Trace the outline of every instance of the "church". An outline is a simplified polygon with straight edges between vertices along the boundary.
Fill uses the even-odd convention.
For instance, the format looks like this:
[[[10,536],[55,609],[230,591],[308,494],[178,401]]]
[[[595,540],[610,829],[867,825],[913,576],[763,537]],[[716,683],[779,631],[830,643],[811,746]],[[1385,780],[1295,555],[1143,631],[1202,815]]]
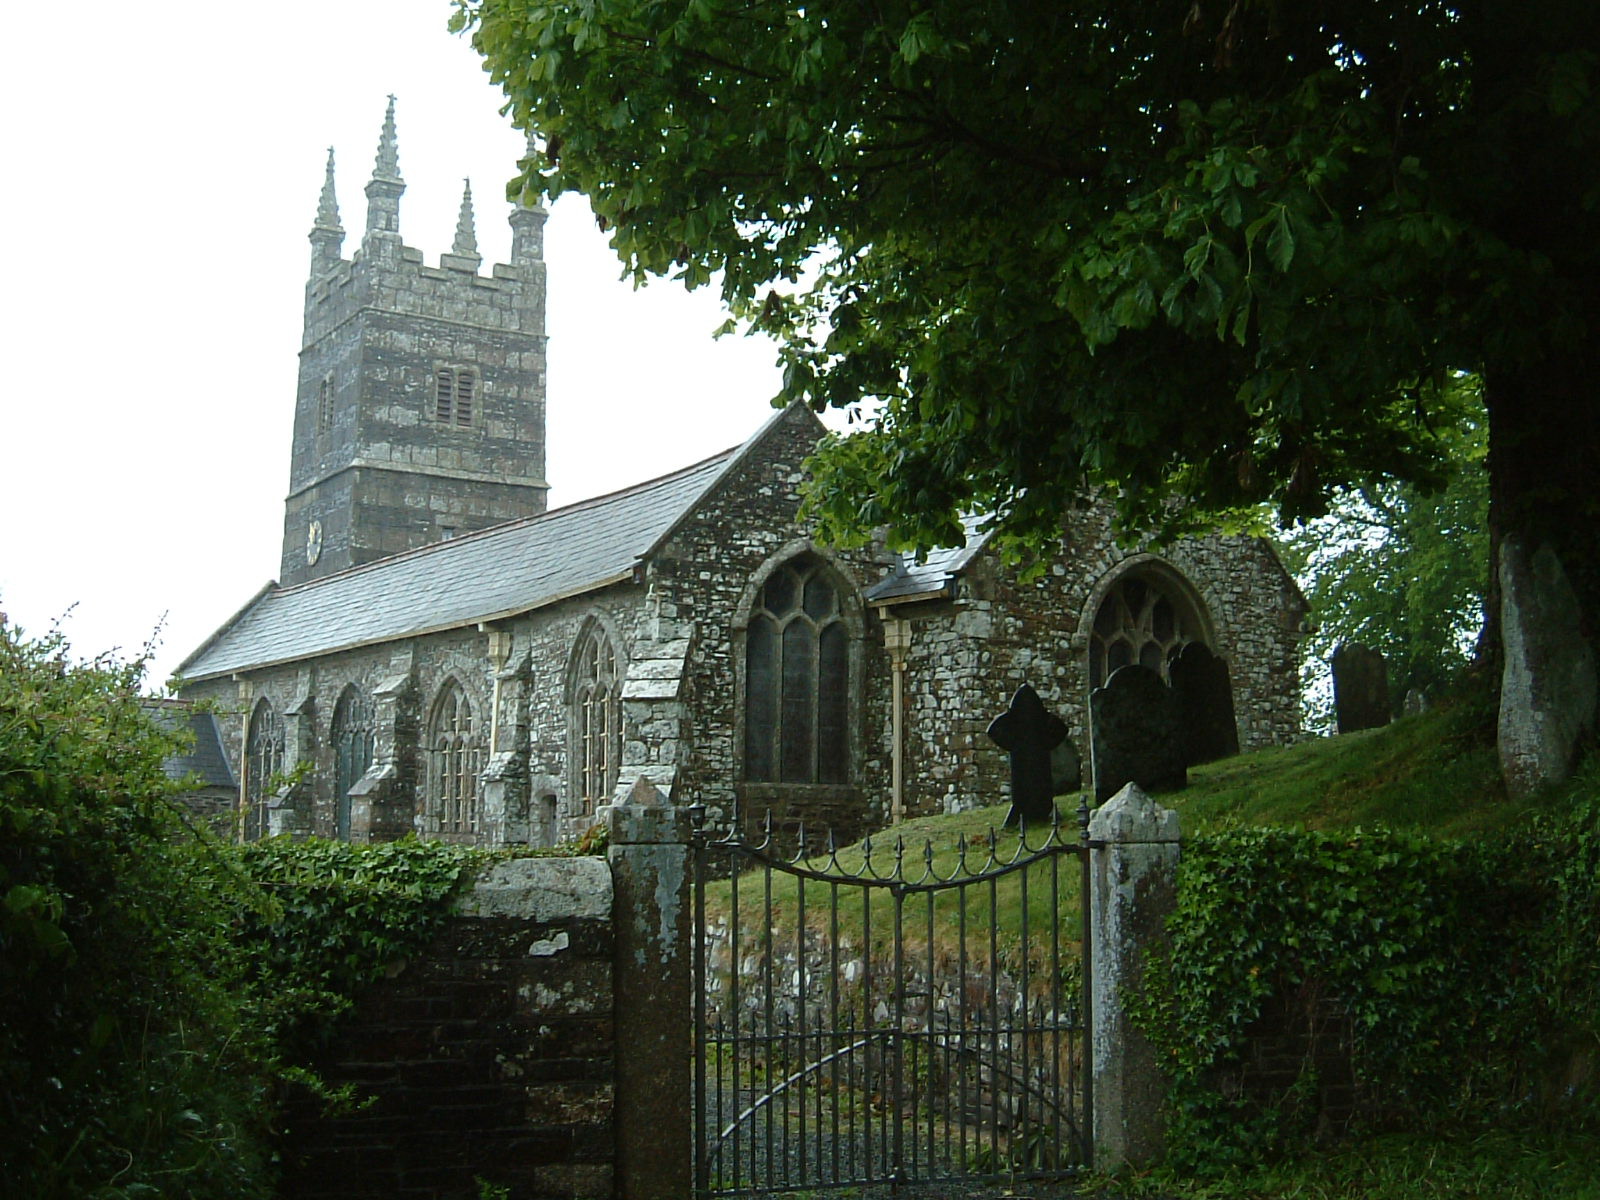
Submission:
[[[1024,681],[1065,721],[1086,759],[1089,692],[1123,664],[1142,663],[1160,671],[1181,646],[1199,641],[1227,663],[1241,748],[1293,741],[1299,734],[1298,649],[1306,603],[1267,541],[1214,534],[1150,552],[1119,548],[1106,509],[1064,513],[1059,553],[1041,575],[1023,580],[990,549],[974,521],[965,546],[911,557],[876,546],[841,551],[818,543],[798,514],[805,459],[824,430],[804,406],[786,408],[726,452],[612,494],[546,509],[544,210],[513,208],[511,261],[482,272],[468,191],[451,249],[432,266],[400,237],[401,179],[392,99],[379,142],[360,247],[345,259],[331,155],[313,229],[279,580],[266,586],[179,666],[184,698],[211,701],[238,790],[238,827],[247,838],[287,833],[366,841],[414,835],[480,845],[545,845],[578,836],[644,779],[675,804],[703,804],[717,828],[763,821],[857,835],[907,817],[1005,801],[1007,760],[984,731]]]

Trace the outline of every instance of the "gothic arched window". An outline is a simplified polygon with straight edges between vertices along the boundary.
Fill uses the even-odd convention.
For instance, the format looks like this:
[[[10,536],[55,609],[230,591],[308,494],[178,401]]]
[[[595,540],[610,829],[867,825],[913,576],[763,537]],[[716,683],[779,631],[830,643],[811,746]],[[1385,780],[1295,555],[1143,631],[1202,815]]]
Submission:
[[[482,742],[471,702],[460,682],[452,678],[446,681],[434,705],[427,738],[427,801],[441,836],[448,838],[469,837],[476,833],[478,825],[478,779],[483,753]]]
[[[744,776],[750,782],[838,784],[848,782],[849,636],[841,609],[840,592],[829,568],[820,558],[807,553],[782,565],[767,578],[759,593],[747,627],[745,653]]]
[[[336,838],[348,841],[350,834],[351,812],[350,791],[365,774],[373,758],[375,725],[373,704],[369,696],[352,685],[345,688],[336,704],[331,725],[331,736],[335,757],[335,780]]]
[[[1151,668],[1167,679],[1170,656],[1189,641],[1203,640],[1203,633],[1192,605],[1155,573],[1136,569],[1121,577],[1108,593],[1095,617],[1090,639],[1090,688],[1100,687],[1116,669],[1136,662]]]
[[[573,729],[573,759],[577,792],[583,812],[593,812],[596,806],[607,802],[616,783],[621,751],[620,688],[615,650],[601,625],[593,622],[581,637],[576,653],[571,697]]]
[[[243,835],[246,840],[256,840],[268,834],[268,802],[272,794],[272,778],[282,771],[285,740],[283,720],[267,700],[262,697],[252,712],[246,743],[245,811],[243,815]]]

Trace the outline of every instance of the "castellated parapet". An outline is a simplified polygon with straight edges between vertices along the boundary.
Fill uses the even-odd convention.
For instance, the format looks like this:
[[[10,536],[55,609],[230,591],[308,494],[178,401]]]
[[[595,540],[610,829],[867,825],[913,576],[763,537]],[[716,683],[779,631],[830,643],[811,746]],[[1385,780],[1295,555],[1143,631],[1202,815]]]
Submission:
[[[452,245],[434,267],[400,238],[398,209],[405,184],[401,179],[391,97],[372,178],[367,185],[367,226],[360,246],[349,259],[343,258],[331,152],[313,229],[280,579],[289,586],[412,548],[545,510],[546,273],[542,255],[544,209],[519,206],[512,211],[512,261],[480,273],[469,184]]]

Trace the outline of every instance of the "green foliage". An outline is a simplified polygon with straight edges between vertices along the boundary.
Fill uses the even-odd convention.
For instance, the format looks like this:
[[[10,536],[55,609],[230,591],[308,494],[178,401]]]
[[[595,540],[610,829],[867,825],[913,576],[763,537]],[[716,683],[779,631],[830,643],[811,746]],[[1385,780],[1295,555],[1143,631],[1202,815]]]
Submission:
[[[1510,10],[1355,2],[1114,5],[967,0],[792,5],[771,0],[456,0],[455,29],[469,29],[517,123],[537,136],[514,194],[586,193],[628,272],[718,284],[739,325],[780,338],[785,398],[869,412],[867,434],[830,441],[817,458],[814,508],[831,534],[861,536],[881,524],[913,544],[955,543],[958,510],[993,513],[1004,534],[1041,542],[1058,534],[1060,511],[1093,487],[1117,499],[1131,528],[1186,528],[1266,501],[1288,520],[1320,514],[1333,485],[1369,486],[1391,477],[1434,482],[1451,449],[1430,421],[1453,370],[1481,371],[1496,396],[1495,418],[1543,412],[1582,440],[1593,436],[1583,403],[1529,378],[1592,384],[1595,256],[1600,253],[1600,107],[1588,101],[1600,83],[1596,9],[1585,0],[1534,0]]]
[[[1177,1165],[1209,1170],[1241,1167],[1303,1142],[1314,1130],[1313,1065],[1307,1062],[1304,1089],[1266,1098],[1239,1084],[1247,1032],[1273,997],[1328,998],[1349,1021],[1351,1061],[1368,1120],[1418,1131],[1455,1123],[1597,1115],[1596,1051],[1600,1046],[1600,971],[1592,952],[1600,934],[1600,792],[1592,773],[1570,810],[1531,821],[1528,833],[1491,842],[1455,843],[1384,831],[1317,833],[1267,828],[1239,829],[1193,838],[1185,845],[1170,952],[1156,958],[1139,1016],[1173,1073],[1171,1145]]]
[[[1531,1128],[1521,1123],[1503,1127],[1424,1134],[1389,1134],[1365,1138],[1289,1161],[1263,1161],[1199,1179],[1190,1171],[1160,1169],[1138,1177],[1091,1181],[1083,1194],[1125,1200],[1587,1200],[1600,1194],[1600,1142],[1592,1132]]]
[[[1476,379],[1465,378],[1455,386],[1462,409],[1458,422],[1441,434],[1448,443],[1449,478],[1442,488],[1428,492],[1414,485],[1385,482],[1339,492],[1329,514],[1286,533],[1280,541],[1287,564],[1306,592],[1315,629],[1303,645],[1308,700],[1314,694],[1320,701],[1310,723],[1332,729],[1331,694],[1327,687],[1328,661],[1340,643],[1358,642],[1383,652],[1388,663],[1391,704],[1396,715],[1413,687],[1437,698],[1449,691],[1472,660],[1475,640],[1483,624],[1485,586],[1489,569],[1487,431]]]
[[[270,907],[243,914],[237,933],[239,976],[247,982],[252,1023],[268,1037],[279,1055],[293,1060],[311,1050],[364,986],[418,950],[445,924],[451,900],[492,853],[440,843],[409,840],[365,846],[313,838],[302,842],[271,839],[234,848],[241,869],[272,898]]]
[[[256,1047],[215,964],[230,958],[230,915],[256,904],[251,889],[218,872],[214,850],[184,824],[161,764],[177,743],[149,720],[137,701],[142,662],[72,662],[58,635],[33,641],[0,620],[0,1012],[0,1156],[10,1192],[31,1197],[137,1197],[169,1194],[263,1196],[263,1080],[251,1069]],[[195,897],[197,879],[217,902]]]
[[[361,847],[338,843],[271,841],[238,847],[217,843],[205,827],[191,826],[162,765],[179,743],[146,715],[138,698],[142,662],[72,662],[60,637],[30,640],[0,619],[0,1012],[0,1154],[7,1192],[37,1200],[137,1200],[162,1196],[250,1198],[272,1194],[271,1125],[282,1086],[293,1081],[330,1096],[308,1065],[322,1036],[361,988],[422,945],[441,926],[451,898],[487,854],[445,845],[407,842]]]

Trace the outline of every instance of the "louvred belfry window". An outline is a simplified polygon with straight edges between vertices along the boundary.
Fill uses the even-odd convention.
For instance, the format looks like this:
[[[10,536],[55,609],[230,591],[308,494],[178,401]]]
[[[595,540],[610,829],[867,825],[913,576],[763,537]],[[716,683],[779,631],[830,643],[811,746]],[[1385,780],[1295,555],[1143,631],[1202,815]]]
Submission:
[[[752,782],[837,784],[849,781],[848,717],[849,675],[848,633],[841,613],[839,592],[824,562],[810,554],[784,564],[766,580],[746,631],[745,778]]]
[[[319,386],[317,429],[319,436],[326,436],[332,428],[334,402],[332,378],[330,374],[322,379]]]
[[[473,425],[477,398],[477,376],[473,368],[440,366],[435,368],[435,418],[438,422],[464,427]]]

